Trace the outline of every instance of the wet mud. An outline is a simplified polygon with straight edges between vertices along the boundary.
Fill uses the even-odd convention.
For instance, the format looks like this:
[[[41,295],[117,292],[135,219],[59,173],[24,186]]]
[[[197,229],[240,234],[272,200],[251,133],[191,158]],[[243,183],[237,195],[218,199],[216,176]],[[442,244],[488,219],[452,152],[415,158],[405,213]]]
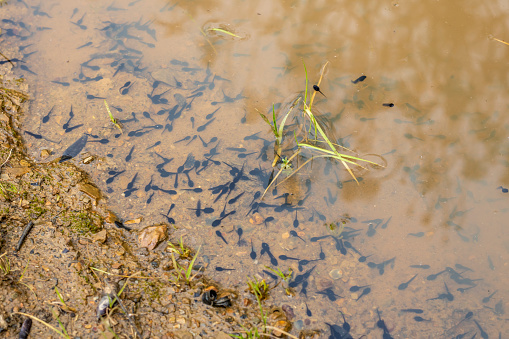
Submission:
[[[0,126],[0,162],[1,166],[0,227],[0,337],[11,338],[67,337],[76,338],[230,338],[229,334],[241,334],[245,328],[259,325],[262,320],[255,297],[246,290],[228,290],[202,273],[208,265],[200,254],[187,247],[175,234],[176,226],[168,223],[148,226],[132,237],[127,239],[122,231],[140,223],[139,219],[121,223],[109,207],[101,192],[90,180],[89,175],[72,163],[56,161],[37,163],[27,155],[21,135],[21,120],[30,90],[27,84],[2,72]],[[278,317],[267,317],[268,325],[274,325],[274,334],[280,335],[276,328],[284,328],[292,323],[280,308],[273,308],[268,304],[263,308],[266,316],[278,312]],[[213,287],[217,294],[215,303],[205,302],[204,296]]]

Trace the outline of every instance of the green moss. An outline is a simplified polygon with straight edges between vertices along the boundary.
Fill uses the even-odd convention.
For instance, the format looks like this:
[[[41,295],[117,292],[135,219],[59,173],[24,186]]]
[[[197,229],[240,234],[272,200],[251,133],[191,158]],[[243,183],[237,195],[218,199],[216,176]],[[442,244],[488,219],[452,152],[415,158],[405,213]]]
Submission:
[[[83,234],[92,233],[96,233],[100,231],[102,222],[101,218],[97,215],[91,213],[87,211],[82,211],[78,212],[71,212],[63,219],[71,224],[69,226],[71,230],[77,233]]]
[[[156,300],[160,303],[161,293],[161,289],[163,286],[163,284],[159,282],[153,281],[144,281],[142,287],[145,293],[149,298],[149,300]]]
[[[44,208],[45,204],[45,202],[44,198],[34,197],[33,197],[30,202],[29,209],[30,207],[30,213],[39,216],[45,213],[47,210],[48,209]]]
[[[10,182],[6,181],[0,181],[0,195],[2,195],[5,199],[5,200],[9,201],[13,199],[15,195],[19,193],[19,189],[17,186]]]

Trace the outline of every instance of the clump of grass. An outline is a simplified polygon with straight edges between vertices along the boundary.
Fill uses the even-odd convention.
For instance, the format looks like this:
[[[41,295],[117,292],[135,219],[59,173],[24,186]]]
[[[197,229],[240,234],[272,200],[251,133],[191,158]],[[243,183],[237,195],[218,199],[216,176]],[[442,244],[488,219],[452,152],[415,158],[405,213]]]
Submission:
[[[171,251],[180,255],[178,257],[186,259],[191,257],[191,251],[189,248],[185,247],[183,243],[182,236],[181,236],[178,242],[177,246],[169,241],[168,243],[171,248]]]
[[[315,158],[326,158],[335,160],[341,163],[357,183],[359,183],[350,166],[352,165],[364,168],[359,162],[369,163],[375,165],[382,166],[378,164],[351,154],[343,153],[345,150],[353,154],[354,152],[331,141],[330,137],[320,122],[318,117],[313,111],[313,103],[317,92],[315,89],[312,95],[308,97],[308,76],[306,67],[304,63],[305,77],[305,89],[304,96],[296,98],[288,110],[283,116],[278,127],[277,118],[274,105],[272,111],[272,124],[265,115],[259,113],[271,128],[275,138],[275,158],[272,166],[275,167],[279,164],[282,164],[278,172],[268,185],[262,196],[263,197],[282,172],[292,172],[280,184],[295,174],[303,167]],[[299,107],[295,111],[304,118],[301,124],[293,134],[295,142],[296,150],[291,156],[286,157],[282,156],[282,145],[285,134],[284,128],[287,120],[295,107]],[[292,169],[291,162],[305,149],[311,151],[313,155],[296,169]],[[316,86],[319,88],[326,68],[328,64],[328,61],[322,68],[319,80]]]
[[[265,265],[266,268],[274,273],[282,279],[283,283],[283,288],[285,289],[285,293],[290,296],[294,294],[288,285],[288,283],[292,276],[293,272],[291,268],[288,268],[288,273],[286,274],[278,268],[274,269],[270,267],[266,266]]]
[[[266,280],[258,281],[255,277],[253,280],[249,279],[247,283],[250,291],[255,295],[258,304],[263,325],[261,332],[264,333],[266,332],[267,322],[267,315],[263,309],[262,302],[268,295],[269,288],[265,281]],[[260,330],[255,326],[248,330],[243,326],[246,331],[248,338],[258,338],[260,335]]]
[[[11,201],[12,197],[12,195],[18,194],[19,192],[18,188],[13,184],[8,182],[0,182],[0,195],[2,195],[6,201]]]
[[[171,243],[169,243],[170,247],[171,256],[175,273],[175,278],[174,282],[177,283],[183,280],[186,284],[190,285],[192,281],[198,273],[192,275],[194,264],[198,256],[201,246],[198,249],[186,268],[179,264],[175,257],[175,253],[179,255],[179,258],[189,258],[191,253],[190,249],[184,247],[183,242],[181,237],[178,247]]]
[[[264,280],[259,281],[255,278],[252,280],[248,278],[248,285],[249,291],[255,295],[259,307],[262,325],[260,329],[258,326],[253,325],[249,328],[247,328],[241,324],[244,331],[242,335],[238,334],[231,334],[229,335],[235,338],[242,339],[246,338],[249,339],[254,339],[262,337],[270,337],[277,338],[268,331],[274,331],[280,333],[294,339],[298,338],[281,329],[271,326],[267,325],[268,319],[267,314],[263,311],[262,300],[266,298],[268,294],[269,288]],[[277,274],[287,277],[279,269],[278,271],[273,271]]]
[[[8,275],[10,272],[10,262],[8,257],[3,258],[6,254],[8,252],[6,252],[1,255],[0,256],[0,269],[3,273],[3,275]]]
[[[261,301],[266,299],[268,296],[269,288],[265,280],[258,281],[255,277],[253,280],[249,279],[248,280],[247,284],[248,282],[249,291],[255,295],[255,297]]]

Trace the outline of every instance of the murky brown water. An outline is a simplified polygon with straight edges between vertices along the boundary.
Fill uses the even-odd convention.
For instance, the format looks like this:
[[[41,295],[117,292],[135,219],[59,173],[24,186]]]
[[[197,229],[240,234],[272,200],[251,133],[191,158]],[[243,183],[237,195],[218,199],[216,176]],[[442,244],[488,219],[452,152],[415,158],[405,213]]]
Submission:
[[[204,260],[211,262],[207,273],[227,285],[244,288],[248,275],[268,278],[265,266],[273,266],[267,253],[260,257],[261,242],[268,244],[282,271],[292,266],[296,276],[314,267],[304,294],[300,284],[289,299],[278,286],[271,294],[275,303],[285,303],[295,307],[295,328],[330,330],[326,324],[342,324],[341,312],[345,314],[353,336],[382,337],[382,330],[376,327],[378,307],[394,338],[451,337],[465,333],[481,335],[479,325],[492,337],[509,335],[505,309],[509,292],[506,287],[509,244],[506,230],[507,196],[499,186],[509,187],[508,98],[506,70],[509,47],[490,38],[509,40],[505,33],[508,5],[502,2],[479,3],[474,1],[365,3],[348,1],[289,1],[221,1],[153,2],[117,1],[108,6],[96,1],[45,1],[42,5],[28,0],[15,3],[16,15],[2,22],[2,40],[20,43],[18,70],[32,85],[31,115],[26,117],[25,128],[59,144],[25,135],[33,156],[39,160],[41,149],[52,149],[55,158],[85,133],[90,133],[89,141],[108,140],[106,144],[88,142],[84,151],[98,159],[85,167],[108,195],[112,207],[124,220],[144,216],[143,225],[174,218],[177,229],[172,237],[203,248]],[[338,142],[363,154],[381,154],[388,167],[383,169],[355,172],[363,179],[357,187],[340,164],[317,159],[273,193],[271,189],[263,202],[281,207],[258,207],[261,215],[275,219],[265,225],[252,225],[247,215],[255,192],[264,190],[273,158],[273,136],[256,111],[267,113],[273,103],[286,104],[305,88],[304,60],[311,85],[317,83],[322,65],[330,62],[320,88],[327,98],[317,95],[315,106],[333,125]],[[331,234],[324,224],[343,221],[358,232],[347,240],[359,253],[348,247],[346,256],[339,252],[333,237],[313,242],[313,238]],[[220,197],[208,188],[232,182],[232,166],[245,172],[233,191]],[[106,98],[117,118],[124,121],[123,135],[110,123],[102,99],[87,99],[87,95]],[[297,261],[279,259],[283,255],[310,260],[319,258],[321,248],[327,259],[307,264],[300,273]],[[355,286],[369,285],[372,292],[355,301],[362,291],[349,292]],[[333,301],[318,292],[328,289],[343,297]],[[368,266],[396,258],[381,272]],[[206,30],[218,27],[236,33],[239,38]],[[197,202],[215,212],[194,214]],[[223,210],[230,214],[216,227],[211,226]],[[401,309],[422,308],[423,314],[401,313]],[[341,269],[341,279],[330,279],[330,271]],[[128,81],[133,84],[124,96],[119,92]],[[220,163],[202,167],[209,156]],[[406,290],[397,288],[416,274]],[[242,228],[244,243],[238,243],[237,229]],[[113,180],[109,171],[125,171]],[[351,82],[364,74],[368,78],[356,84]],[[450,267],[433,281],[428,277]],[[251,241],[258,257],[251,259]],[[297,201],[306,198],[296,215]],[[232,271],[215,271],[216,267],[236,269]],[[54,105],[48,122],[42,120]],[[283,193],[291,194],[285,207]],[[475,315],[461,323],[470,310]],[[82,154],[70,161],[78,162],[86,156]],[[153,88],[155,79],[166,83]],[[294,230],[303,240],[288,235]],[[360,255],[369,256],[365,262],[359,262]],[[428,270],[410,265],[430,265]],[[226,202],[244,192],[234,203]],[[255,170],[265,171],[259,180]],[[186,190],[202,187],[202,193]],[[306,303],[313,315],[306,315]],[[498,291],[490,300],[482,299]],[[227,244],[215,232],[220,231]]]

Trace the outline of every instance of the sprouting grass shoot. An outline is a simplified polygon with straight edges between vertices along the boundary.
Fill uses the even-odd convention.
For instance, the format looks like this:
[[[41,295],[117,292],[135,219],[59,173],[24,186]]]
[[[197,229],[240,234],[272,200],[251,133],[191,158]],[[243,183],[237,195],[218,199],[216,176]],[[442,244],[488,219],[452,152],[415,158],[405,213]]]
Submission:
[[[111,122],[123,133],[120,123],[116,118],[114,118],[113,114],[112,114],[108,104],[106,100],[104,98],[104,103],[107,111],[109,115]]]
[[[259,112],[264,121],[269,125],[275,137],[275,148],[274,152],[275,156],[272,167],[282,164],[279,170],[267,187],[262,196],[263,197],[282,172],[286,172],[290,170],[291,174],[278,184],[280,184],[295,174],[304,166],[315,158],[326,158],[333,159],[341,163],[356,182],[359,183],[350,166],[353,165],[366,169],[359,163],[361,162],[382,166],[376,163],[351,154],[343,153],[344,150],[354,153],[352,150],[332,142],[326,128],[321,123],[313,111],[313,103],[317,92],[315,89],[312,95],[308,97],[308,75],[306,66],[303,62],[305,73],[305,86],[304,97],[300,96],[294,100],[292,104],[284,114],[278,127],[277,124],[277,114],[274,105],[272,109],[272,122],[263,114]],[[297,148],[294,153],[286,157],[282,155],[282,145],[285,134],[284,127],[292,111],[302,115],[303,119],[299,125],[293,132],[295,143]],[[296,169],[292,169],[291,161],[300,154],[303,150],[307,150],[312,152],[312,156]],[[313,88],[319,88],[321,82],[328,62],[323,66],[318,82]],[[294,110],[295,106],[299,108]]]
[[[223,29],[217,28],[209,28],[208,31],[214,31],[226,34],[234,37],[241,38],[241,37],[233,33]]]

